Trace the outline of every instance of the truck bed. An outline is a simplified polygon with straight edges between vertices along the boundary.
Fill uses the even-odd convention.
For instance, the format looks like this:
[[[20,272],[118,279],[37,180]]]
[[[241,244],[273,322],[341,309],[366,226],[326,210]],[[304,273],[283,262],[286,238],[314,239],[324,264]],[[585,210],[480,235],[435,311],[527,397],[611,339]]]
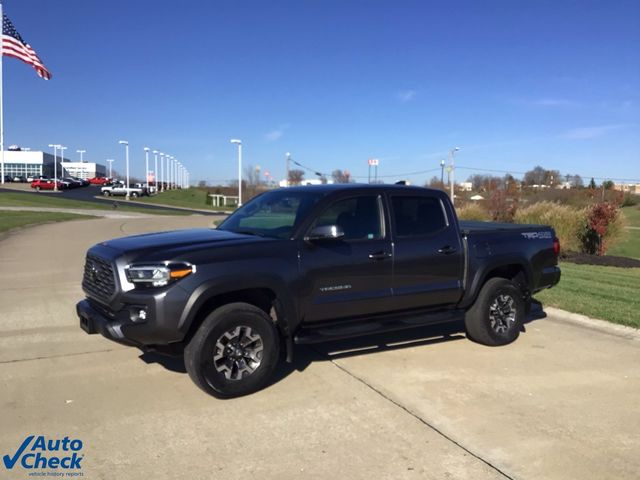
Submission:
[[[493,222],[471,221],[459,221],[460,232],[465,235],[476,233],[483,233],[511,231],[520,231],[524,232],[533,230],[546,229],[550,228],[547,226],[532,224],[517,224]]]

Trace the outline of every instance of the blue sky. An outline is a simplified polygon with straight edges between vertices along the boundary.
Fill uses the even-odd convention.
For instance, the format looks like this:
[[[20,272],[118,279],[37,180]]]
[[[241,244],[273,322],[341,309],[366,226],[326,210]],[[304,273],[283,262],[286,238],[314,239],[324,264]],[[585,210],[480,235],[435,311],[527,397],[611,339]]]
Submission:
[[[456,179],[465,179],[476,169],[524,171],[538,165],[588,177],[640,179],[640,1],[351,1],[347,0],[195,1],[4,0],[5,12],[54,75],[50,82],[42,81],[29,66],[11,58],[4,58],[5,143],[47,150],[49,142],[67,145],[73,159],[77,149],[86,149],[85,159],[99,161],[115,157],[114,168],[123,170],[123,151],[117,140],[130,140],[132,173],[143,176],[143,146],[173,154],[192,171],[192,181],[227,182],[237,175],[236,150],[229,138],[243,139],[245,164],[259,165],[278,179],[284,176],[286,151],[301,163],[321,172],[344,169],[366,181],[368,158],[380,158],[379,174],[391,182],[405,177],[418,184],[439,173],[439,162],[453,146],[458,146]],[[437,170],[411,176],[404,173]]]

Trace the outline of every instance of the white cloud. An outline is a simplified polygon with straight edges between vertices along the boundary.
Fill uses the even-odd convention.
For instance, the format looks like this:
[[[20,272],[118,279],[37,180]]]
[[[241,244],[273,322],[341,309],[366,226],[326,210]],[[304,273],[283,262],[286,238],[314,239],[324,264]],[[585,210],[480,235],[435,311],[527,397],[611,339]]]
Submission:
[[[268,141],[276,141],[280,139],[284,134],[285,132],[290,126],[289,124],[284,124],[282,125],[281,125],[277,128],[268,132],[264,135],[264,138]]]
[[[591,139],[603,136],[609,133],[609,132],[633,126],[629,124],[613,124],[609,125],[605,125],[585,127],[576,128],[569,130],[561,135],[562,138],[577,140]]]
[[[411,101],[416,98],[417,92],[414,90],[403,90],[396,93],[396,97],[400,102],[405,103]]]

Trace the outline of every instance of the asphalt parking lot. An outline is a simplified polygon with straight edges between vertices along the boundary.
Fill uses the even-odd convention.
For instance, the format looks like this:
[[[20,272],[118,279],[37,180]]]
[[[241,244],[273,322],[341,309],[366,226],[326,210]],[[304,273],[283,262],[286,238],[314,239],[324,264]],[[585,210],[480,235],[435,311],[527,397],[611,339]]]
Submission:
[[[45,225],[16,232],[0,241],[0,426],[0,454],[13,455],[27,435],[77,438],[83,441],[83,478],[281,478],[498,479],[637,478],[640,470],[640,337],[593,329],[550,316],[529,322],[519,340],[508,347],[488,348],[467,341],[459,324],[297,349],[296,364],[282,367],[275,383],[263,391],[244,398],[222,401],[205,395],[191,383],[180,361],[141,353],[80,331],[73,307],[82,296],[80,282],[85,249],[98,241],[131,233],[212,225],[212,216],[109,218]],[[27,469],[5,470],[1,464],[2,478],[28,478]]]

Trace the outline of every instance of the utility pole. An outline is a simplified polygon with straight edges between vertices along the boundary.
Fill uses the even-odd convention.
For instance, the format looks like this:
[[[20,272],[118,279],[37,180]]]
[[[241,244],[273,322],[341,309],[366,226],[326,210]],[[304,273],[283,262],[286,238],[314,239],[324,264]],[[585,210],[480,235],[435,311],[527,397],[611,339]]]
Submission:
[[[286,155],[286,175],[285,180],[287,188],[289,185],[289,179],[290,167],[291,155],[288,151],[285,155]]]
[[[112,164],[114,160],[115,159],[106,159],[106,160],[109,164],[109,179],[112,179]]]
[[[449,152],[450,158],[450,191],[451,201],[453,205],[455,202],[454,186],[455,184],[454,173],[455,169],[454,162],[454,157],[455,153],[460,149],[456,147]]]

